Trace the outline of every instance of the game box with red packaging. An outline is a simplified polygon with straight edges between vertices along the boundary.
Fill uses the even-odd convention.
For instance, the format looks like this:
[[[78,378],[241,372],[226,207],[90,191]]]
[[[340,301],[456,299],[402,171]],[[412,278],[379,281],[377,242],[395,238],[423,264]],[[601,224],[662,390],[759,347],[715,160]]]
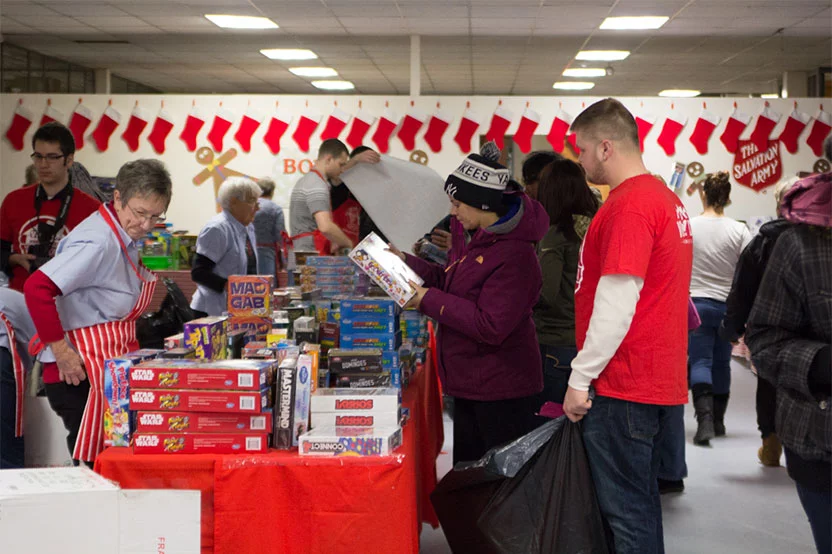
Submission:
[[[155,412],[143,412],[137,412],[136,421],[136,431],[142,433],[268,433],[272,428],[272,416],[270,412],[257,415],[226,413]]]
[[[130,371],[130,382],[133,387],[148,389],[191,389],[214,390],[258,390],[271,383],[271,377],[276,369],[274,361],[261,360],[150,360],[133,367]]]
[[[256,391],[175,390],[160,390],[132,389],[130,393],[130,410],[137,411],[156,411],[161,410],[172,411],[237,413],[261,413],[269,407],[269,387]]]
[[[246,453],[265,453],[268,449],[268,435],[264,433],[217,433],[195,434],[169,433],[135,433],[133,443],[133,453],[138,454],[223,454]]]

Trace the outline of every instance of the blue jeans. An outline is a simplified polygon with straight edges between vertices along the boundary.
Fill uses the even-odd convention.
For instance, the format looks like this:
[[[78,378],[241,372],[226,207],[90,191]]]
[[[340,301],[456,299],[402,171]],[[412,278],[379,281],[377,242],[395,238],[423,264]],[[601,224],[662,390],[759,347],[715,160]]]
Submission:
[[[728,394],[730,390],[731,375],[730,370],[730,364],[732,345],[719,337],[718,330],[726,311],[726,303],[707,298],[692,298],[702,321],[701,326],[689,334],[689,358],[691,367],[690,380],[690,387],[699,384],[712,384],[713,394]]]
[[[661,453],[660,447],[669,429],[673,427],[673,420],[682,420],[684,406],[662,406],[636,403],[597,395],[583,422],[583,436],[601,511],[613,532],[616,554],[664,554],[661,504],[657,482]]]
[[[832,528],[829,527],[832,520],[832,494],[828,491],[818,491],[795,483],[800,501],[809,520],[818,554],[832,554]]]
[[[685,454],[685,439],[684,406],[673,407],[681,409],[673,409],[666,420],[667,426],[661,438],[656,444],[659,451],[660,460],[658,478],[669,481],[677,481],[685,479],[688,475]]]
[[[0,469],[19,469],[24,467],[24,437],[15,437],[16,395],[16,382],[13,369],[13,363],[10,351],[5,348],[0,348]]]
[[[553,346],[540,344],[540,349],[543,366],[544,386],[541,403],[549,401],[562,404],[565,396],[571,371],[571,362],[577,355],[577,348],[566,346]]]

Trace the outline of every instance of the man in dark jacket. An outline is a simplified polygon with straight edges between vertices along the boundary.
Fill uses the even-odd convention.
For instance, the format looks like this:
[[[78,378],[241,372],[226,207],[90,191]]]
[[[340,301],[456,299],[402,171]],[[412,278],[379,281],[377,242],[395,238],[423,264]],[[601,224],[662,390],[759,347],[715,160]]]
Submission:
[[[799,498],[809,520],[818,553],[832,552],[832,462],[832,360],[830,355],[832,339],[832,220],[832,172],[809,177],[795,184],[783,198],[783,217],[794,225],[782,233],[774,248],[748,321],[746,339],[759,375],[777,387],[776,426],[777,434],[784,447],[789,476],[795,481]]]
[[[745,327],[772,251],[778,238],[792,224],[781,217],[780,204],[784,195],[798,179],[796,177],[781,181],[775,188],[774,194],[778,218],[763,225],[758,233],[741,254],[734,276],[731,290],[726,301],[726,314],[720,329],[720,337],[729,342],[736,343],[745,333]],[[758,458],[763,465],[773,467],[779,466],[779,460],[782,453],[782,447],[775,433],[775,418],[776,388],[764,379],[757,380],[756,402],[757,421],[763,443],[758,452]],[[720,399],[714,397],[714,405],[715,415],[724,414],[725,406],[720,404]]]

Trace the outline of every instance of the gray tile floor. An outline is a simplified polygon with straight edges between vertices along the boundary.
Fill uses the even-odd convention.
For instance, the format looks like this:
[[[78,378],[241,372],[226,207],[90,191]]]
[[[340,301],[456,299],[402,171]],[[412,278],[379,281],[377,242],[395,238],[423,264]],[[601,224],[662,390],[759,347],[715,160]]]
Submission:
[[[693,447],[691,440],[695,430],[692,406],[688,405],[686,415],[688,476],[685,493],[662,496],[666,552],[670,554],[703,554],[707,553],[754,554],[780,553],[799,554],[815,552],[808,523],[800,505],[795,489],[784,468],[767,468],[759,464],[756,453],[761,441],[756,427],[755,400],[756,377],[742,365],[735,362],[732,366],[732,394],[726,417],[727,437],[711,441],[711,448]],[[421,552],[425,554],[443,554],[451,552],[440,529],[434,530],[425,525],[421,537]],[[451,423],[446,415],[444,452],[437,461],[437,469],[440,477],[450,470],[452,442]]]

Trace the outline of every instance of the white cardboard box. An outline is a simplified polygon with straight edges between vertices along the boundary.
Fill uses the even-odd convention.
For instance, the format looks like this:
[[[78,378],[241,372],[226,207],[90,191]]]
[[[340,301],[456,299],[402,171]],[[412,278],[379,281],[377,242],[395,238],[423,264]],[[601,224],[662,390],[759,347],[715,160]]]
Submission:
[[[102,553],[117,553],[119,548],[119,487],[86,468],[43,468],[45,469],[0,470],[0,534],[3,552],[26,554],[46,553],[75,554]]]
[[[84,467],[11,470],[0,470],[0,552],[20,554],[161,554],[200,554],[200,492],[173,490],[119,490],[118,486]]]

